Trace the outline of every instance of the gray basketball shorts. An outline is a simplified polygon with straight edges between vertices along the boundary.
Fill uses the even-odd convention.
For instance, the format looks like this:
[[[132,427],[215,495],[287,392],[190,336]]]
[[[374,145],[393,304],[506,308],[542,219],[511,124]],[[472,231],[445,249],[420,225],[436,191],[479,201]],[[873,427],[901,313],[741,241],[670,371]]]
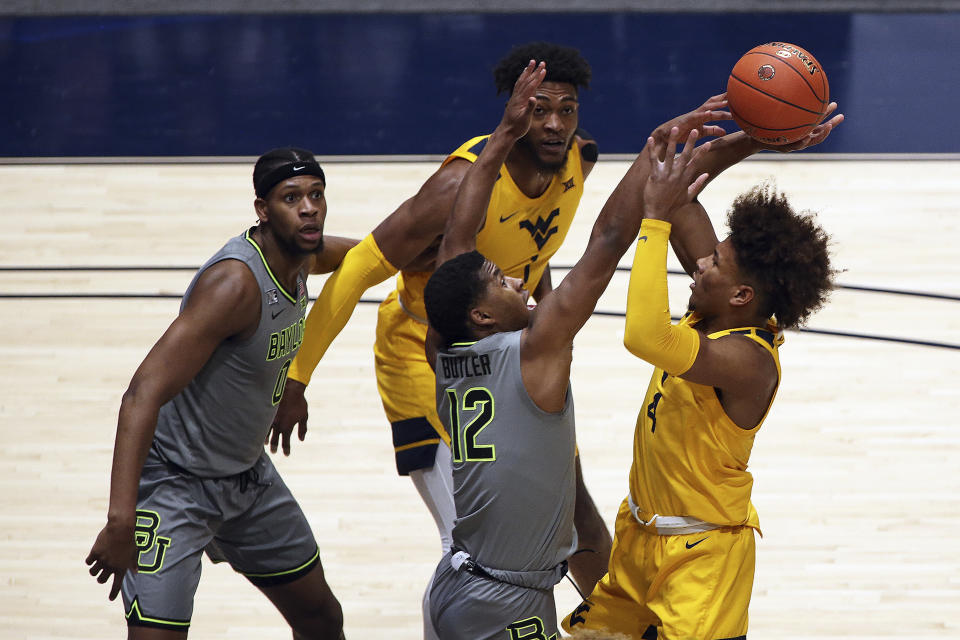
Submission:
[[[135,536],[138,552],[138,573],[127,572],[122,583],[122,593],[128,625],[144,626],[183,631],[188,630],[201,570],[201,555],[205,551],[214,562],[225,561],[260,588],[291,582],[311,571],[319,562],[318,547],[305,516],[265,452],[249,471],[225,478],[201,478],[163,461],[151,449],[142,473],[139,487]]]
[[[430,616],[439,638],[443,640],[554,640],[559,637],[553,589],[540,589],[518,586],[453,569],[448,552],[441,560],[435,573],[430,594]]]

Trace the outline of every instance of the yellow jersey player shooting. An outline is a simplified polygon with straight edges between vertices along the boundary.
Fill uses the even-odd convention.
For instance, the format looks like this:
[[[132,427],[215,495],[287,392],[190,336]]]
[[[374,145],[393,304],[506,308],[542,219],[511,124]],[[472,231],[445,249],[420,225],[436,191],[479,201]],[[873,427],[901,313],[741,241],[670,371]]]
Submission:
[[[739,132],[712,142],[711,154],[692,155],[690,139],[679,157],[673,151],[681,134],[674,128],[667,138],[651,139],[619,188],[622,206],[644,208],[628,293],[625,345],[631,352],[656,366],[636,423],[629,495],[619,509],[609,570],[590,596],[564,620],[563,627],[577,637],[684,640],[691,638],[710,640],[745,639],[755,563],[754,533],[760,522],[750,500],[753,476],[746,470],[754,438],[770,408],[780,381],[779,349],[782,329],[800,325],[823,304],[833,284],[826,235],[807,215],[794,212],[784,196],[767,187],[757,187],[736,199],[728,215],[730,235],[720,243],[702,206],[693,199],[710,177],[764,147]],[[677,325],[671,323],[667,293],[666,262],[668,241],[674,244],[679,259],[693,279],[688,315]],[[801,141],[779,150],[790,151],[820,143],[844,117],[838,114]]]

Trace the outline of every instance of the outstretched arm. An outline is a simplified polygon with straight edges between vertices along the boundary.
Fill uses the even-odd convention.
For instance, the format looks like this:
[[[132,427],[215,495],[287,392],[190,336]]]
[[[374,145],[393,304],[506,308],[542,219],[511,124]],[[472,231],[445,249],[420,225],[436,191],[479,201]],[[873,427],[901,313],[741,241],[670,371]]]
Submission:
[[[568,343],[591,315],[599,297],[605,289],[619,261],[637,234],[643,213],[643,192],[650,168],[647,156],[651,142],[645,147],[607,201],[596,222],[586,251],[578,264],[562,281],[572,292],[565,295],[565,299],[557,301],[557,310],[550,312],[549,322],[541,323],[553,328],[538,333],[537,339],[543,341],[545,350],[558,349]],[[671,119],[657,127],[651,134],[652,143],[666,145],[671,131],[675,131],[676,140],[685,140],[696,130],[696,139],[725,134],[724,128],[709,123],[733,118],[728,111],[723,110],[727,104],[725,93],[710,97],[694,110]],[[710,148],[713,142],[704,145],[692,156],[699,160]],[[543,311],[549,311],[549,307],[536,313],[538,317]]]
[[[347,252],[359,243],[357,239],[335,236],[330,236],[325,234],[323,238],[323,251],[311,257],[309,264],[308,273],[313,274],[320,274],[329,273],[335,270],[342,262]]]
[[[267,440],[273,453],[281,446],[285,456],[290,454],[291,435],[296,424],[298,438],[303,442],[307,431],[308,408],[305,396],[305,389],[318,363],[351,316],[363,293],[369,288],[385,280],[426,251],[442,231],[463,176],[470,162],[456,158],[439,169],[426,181],[417,194],[404,202],[359,244],[346,254],[341,265],[327,281],[307,317],[301,348],[290,369],[282,398]]]
[[[708,175],[697,173],[696,164],[693,160],[692,144],[696,137],[695,132],[691,134],[682,152],[676,157],[673,152],[679,131],[674,127],[667,141],[656,144],[651,136],[642,157],[648,169],[648,178],[643,193],[645,207],[640,239],[637,245],[628,292],[624,344],[631,353],[674,375],[679,375],[687,371],[696,357],[700,344],[699,334],[689,326],[672,324],[669,311],[666,265],[667,245],[671,230],[670,222],[677,210],[687,206],[705,185]]]
[[[459,188],[452,212],[445,226],[443,239],[438,250],[437,266],[458,255],[472,251],[476,248],[476,236],[488,207],[493,187],[506,157],[515,144],[529,129],[536,102],[536,91],[546,74],[545,65],[531,60],[517,80],[501,121],[489,138],[477,159],[467,171]]]
[[[525,344],[532,380],[558,391],[563,383],[553,360],[554,355],[569,351],[573,338],[592,313],[600,296],[608,284],[619,261],[636,236],[643,214],[643,193],[650,171],[649,154],[654,147],[652,137],[603,207],[597,219],[584,254],[553,293],[534,311]],[[690,129],[685,154],[687,159],[709,149],[709,142],[694,151],[694,145],[698,137],[697,129]],[[697,179],[697,188],[701,188],[707,177],[703,175]],[[674,143],[680,130],[674,126]]]
[[[300,349],[291,364],[283,394],[266,439],[274,453],[280,444],[285,455],[290,455],[290,439],[294,424],[298,425],[298,437],[303,442],[307,431],[308,410],[305,395],[305,387],[318,363],[330,345],[346,324],[364,291],[394,275],[397,270],[384,256],[372,235],[368,236],[347,252],[342,262],[328,279],[305,320],[303,338]]]
[[[697,171],[686,150],[675,158],[669,150],[675,139],[671,136],[664,161],[657,157],[663,153],[652,150],[648,158],[652,170],[645,191],[645,216],[640,233],[648,239],[638,245],[630,280],[627,308],[627,318],[624,343],[631,352],[669,373],[693,382],[716,387],[724,392],[722,401],[731,419],[744,428],[753,428],[762,414],[757,416],[757,398],[763,398],[762,406],[766,407],[775,387],[777,378],[774,362],[753,343],[742,337],[733,335],[714,340],[707,339],[698,331],[686,324],[674,325],[670,321],[666,281],[666,254],[672,219],[689,204],[703,186],[703,175],[695,179]]]

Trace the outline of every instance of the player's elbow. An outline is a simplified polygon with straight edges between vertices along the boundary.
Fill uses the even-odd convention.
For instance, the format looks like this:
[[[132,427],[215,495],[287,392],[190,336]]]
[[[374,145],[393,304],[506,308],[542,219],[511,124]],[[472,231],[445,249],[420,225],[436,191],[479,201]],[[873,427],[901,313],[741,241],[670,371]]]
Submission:
[[[623,343],[626,349],[633,355],[644,360],[647,353],[642,337],[636,330],[631,330],[629,323],[627,329],[625,330]]]
[[[600,228],[595,228],[592,234],[589,242],[588,251],[599,251],[604,252],[614,257],[619,261],[633,240],[633,235],[628,233],[620,225],[607,225]]]
[[[142,396],[142,383],[136,376],[129,384],[127,388],[124,392],[121,399],[121,408],[127,406],[136,404]]]
[[[624,345],[630,353],[673,375],[680,375],[688,370],[694,362],[699,351],[699,336],[693,329],[686,327],[661,326],[654,323],[630,323],[628,314],[628,321],[624,336]]]
[[[135,376],[132,380],[123,394],[121,400],[120,413],[136,412],[155,409],[158,411],[164,402],[160,397],[159,391],[155,386],[150,384],[139,376]]]
[[[631,354],[648,362],[658,364],[659,357],[665,352],[669,350],[670,337],[668,328],[660,327],[655,323],[647,321],[643,318],[631,316],[628,310],[626,327],[624,333],[624,345]]]

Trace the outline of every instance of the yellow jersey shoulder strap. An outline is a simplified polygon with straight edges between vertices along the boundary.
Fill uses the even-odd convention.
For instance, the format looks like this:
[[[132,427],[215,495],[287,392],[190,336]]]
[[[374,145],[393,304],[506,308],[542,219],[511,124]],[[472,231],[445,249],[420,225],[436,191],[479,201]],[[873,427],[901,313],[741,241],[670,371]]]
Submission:
[[[755,327],[745,327],[728,329],[712,333],[706,336],[709,339],[717,339],[729,335],[742,335],[754,341],[764,348],[774,356],[778,348],[783,344],[784,340],[783,333],[772,323],[765,328]]]
[[[782,374],[778,351],[779,346],[784,342],[783,334],[772,317],[765,328],[755,327],[746,327],[723,330],[706,335],[708,339],[717,339],[729,335],[742,335],[758,344],[768,352],[773,359],[777,374],[777,381],[774,393],[760,421],[755,429],[762,425],[770,411],[779,386]]]
[[[473,137],[447,156],[442,165],[444,166],[456,158],[462,158],[467,160],[472,163],[476,161],[487,141],[489,134]]]

